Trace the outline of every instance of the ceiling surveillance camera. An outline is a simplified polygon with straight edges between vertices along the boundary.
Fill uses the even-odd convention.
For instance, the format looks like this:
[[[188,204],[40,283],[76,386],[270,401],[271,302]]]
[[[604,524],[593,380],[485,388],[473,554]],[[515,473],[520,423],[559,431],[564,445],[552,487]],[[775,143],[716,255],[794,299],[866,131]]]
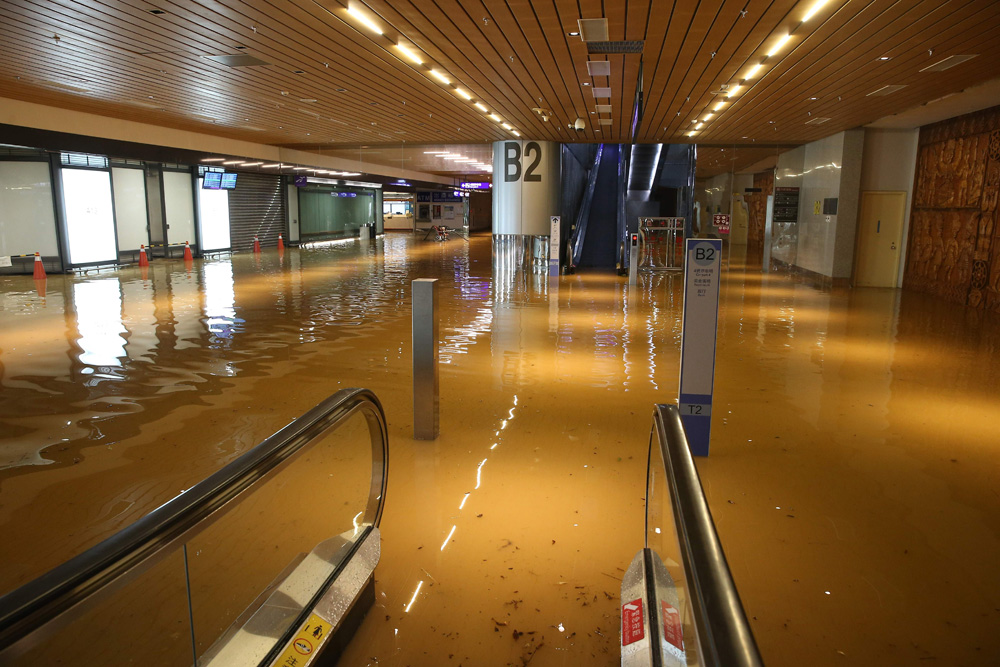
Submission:
[[[583,118],[577,118],[572,126],[575,131],[581,132],[585,130],[586,126],[585,122]]]

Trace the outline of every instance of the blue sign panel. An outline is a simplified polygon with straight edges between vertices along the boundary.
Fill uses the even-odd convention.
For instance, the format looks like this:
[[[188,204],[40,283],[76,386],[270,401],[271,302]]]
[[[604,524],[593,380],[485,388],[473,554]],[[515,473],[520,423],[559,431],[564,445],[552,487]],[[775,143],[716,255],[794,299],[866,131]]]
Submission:
[[[461,202],[461,195],[453,192],[431,192],[432,199],[430,200],[435,203],[446,203]]]
[[[308,177],[304,175],[296,175],[294,178],[294,186],[301,187],[306,186],[308,181]]]
[[[431,200],[431,192],[416,192],[416,202],[425,202],[429,203]]]

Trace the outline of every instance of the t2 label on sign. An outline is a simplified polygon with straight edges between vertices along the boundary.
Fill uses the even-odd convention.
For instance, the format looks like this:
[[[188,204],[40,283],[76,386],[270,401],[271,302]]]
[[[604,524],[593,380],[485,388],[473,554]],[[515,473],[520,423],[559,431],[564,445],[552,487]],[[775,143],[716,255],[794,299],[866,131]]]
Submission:
[[[522,154],[520,142],[505,142],[504,147],[504,182],[516,182],[522,179]],[[542,181],[541,174],[536,173],[541,162],[542,150],[539,143],[532,141],[524,145],[523,157],[528,163],[527,167],[523,172],[523,181],[528,182],[538,182]]]

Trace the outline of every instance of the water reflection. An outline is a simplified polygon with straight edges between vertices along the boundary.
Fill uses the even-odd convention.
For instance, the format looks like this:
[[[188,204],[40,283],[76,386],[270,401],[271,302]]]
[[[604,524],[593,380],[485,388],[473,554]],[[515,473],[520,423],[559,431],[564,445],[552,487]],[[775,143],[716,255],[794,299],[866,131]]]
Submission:
[[[121,366],[121,359],[126,357],[124,336],[127,332],[122,323],[122,303],[120,283],[117,277],[99,280],[83,282],[73,285],[73,300],[77,323],[78,338],[76,342],[80,350],[77,356],[80,362],[86,366],[81,372],[85,374],[97,373],[96,377],[115,379],[115,376],[108,375],[108,368]]]

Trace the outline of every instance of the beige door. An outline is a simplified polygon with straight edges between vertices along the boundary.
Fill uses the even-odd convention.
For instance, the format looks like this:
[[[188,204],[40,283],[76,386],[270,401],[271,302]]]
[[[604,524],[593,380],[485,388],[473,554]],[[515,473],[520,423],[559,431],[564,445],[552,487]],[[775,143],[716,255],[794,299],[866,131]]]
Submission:
[[[888,192],[868,191],[862,193],[861,211],[859,221],[855,286],[890,287],[897,287],[897,280],[901,249],[906,192]]]
[[[731,222],[730,243],[734,245],[747,245],[748,225],[749,216],[746,203],[742,194],[733,194]]]

